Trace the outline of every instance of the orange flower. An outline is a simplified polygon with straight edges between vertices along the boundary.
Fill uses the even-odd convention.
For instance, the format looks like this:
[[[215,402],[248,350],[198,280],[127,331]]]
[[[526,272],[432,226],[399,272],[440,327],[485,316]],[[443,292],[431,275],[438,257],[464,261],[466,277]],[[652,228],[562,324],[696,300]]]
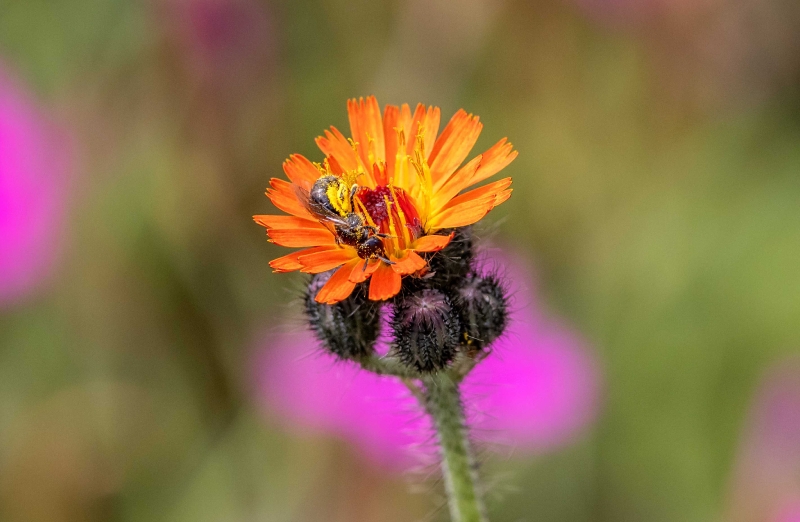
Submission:
[[[352,138],[348,139],[333,126],[315,141],[327,158],[322,164],[313,163],[301,155],[292,155],[282,166],[290,182],[274,177],[266,194],[275,206],[290,215],[256,215],[253,220],[266,228],[270,241],[286,247],[300,247],[304,249],[276,259],[269,264],[277,272],[299,271],[307,273],[320,273],[339,267],[315,297],[317,302],[332,304],[347,298],[358,284],[370,278],[369,299],[387,300],[400,292],[402,276],[425,273],[427,262],[419,253],[434,252],[444,248],[453,236],[436,232],[474,224],[511,195],[511,178],[505,178],[468,191],[463,191],[499,172],[518,155],[505,137],[481,155],[462,165],[478,138],[482,127],[478,117],[459,110],[437,137],[440,121],[440,109],[419,104],[412,116],[408,105],[386,107],[382,116],[375,96],[366,99],[348,100],[348,112]],[[309,205],[308,194],[322,176],[333,176],[334,184],[322,192],[337,220],[356,214],[373,244],[382,241],[383,252],[358,255],[360,242],[350,247],[332,223]]]

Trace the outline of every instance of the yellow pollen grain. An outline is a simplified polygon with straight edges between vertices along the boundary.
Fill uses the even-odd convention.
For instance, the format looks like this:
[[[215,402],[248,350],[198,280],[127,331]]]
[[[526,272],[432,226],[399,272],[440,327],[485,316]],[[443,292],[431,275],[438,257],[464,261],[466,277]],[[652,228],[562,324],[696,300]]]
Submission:
[[[367,157],[370,165],[374,165],[376,163],[375,148],[375,144],[376,140],[368,133],[365,133],[367,140]]]
[[[397,134],[398,146],[395,158],[396,162],[395,171],[398,171],[401,163],[405,163],[407,155],[406,150],[406,139],[404,129],[401,127],[395,127],[395,131]]]
[[[327,158],[326,158],[322,164],[315,162],[312,163],[315,168],[319,171],[321,175],[325,175],[330,173],[330,171]]]
[[[339,194],[340,202],[344,211],[349,214],[352,210],[351,201],[349,196],[350,192],[351,185],[344,183],[340,183],[339,190]]]
[[[424,123],[424,119],[418,123],[418,127],[416,137],[416,147],[420,149],[422,157],[425,158],[424,151],[424,140],[425,136]]]
[[[424,206],[420,209],[423,220],[427,217],[429,210],[432,191],[432,180],[429,166],[424,158],[424,133],[420,132],[417,136],[417,143],[415,147],[415,156],[411,161],[416,171],[419,181],[419,187],[421,192],[420,197]]]
[[[398,253],[401,249],[399,243],[399,239],[393,217],[391,213],[391,205],[392,205],[387,196],[384,195],[384,199],[387,211],[390,233],[392,235],[393,239],[395,253]]]
[[[342,184],[333,184],[333,183],[328,186],[326,191],[326,195],[328,199],[334,208],[339,214],[343,216],[347,213],[346,209],[342,206],[341,191]]]
[[[395,175],[394,173],[395,179],[393,184],[402,187],[409,187],[409,164],[407,155],[404,151],[401,156],[399,153],[396,160]]]
[[[378,228],[368,212],[367,211],[365,206],[358,196],[354,196],[354,201],[357,207],[359,207],[359,211],[363,214],[362,217],[364,217],[369,225],[373,227]]]
[[[394,127],[395,132],[397,133],[399,145],[394,159],[395,161],[395,167],[392,173],[392,178],[389,180],[389,184],[394,185],[402,186],[406,187],[408,185],[406,180],[407,174],[407,160],[405,136],[404,130],[400,127]],[[387,162],[391,160],[391,158],[387,158]]]
[[[411,244],[410,232],[407,226],[407,221],[401,206],[393,185],[389,185],[389,188],[396,206],[397,211],[400,221],[400,225],[403,233],[402,236],[403,237],[405,246],[407,246]]]
[[[341,177],[346,184],[351,187],[356,184],[356,180],[363,174],[356,169],[355,170],[347,171],[343,173]]]
[[[356,160],[358,164],[358,168],[356,170],[360,174],[371,174],[371,170],[365,165],[363,160],[359,152],[359,148],[360,144],[351,138],[347,138],[352,148],[355,153]],[[374,189],[374,183],[367,183],[367,185]]]
[[[399,148],[404,149],[405,149],[406,145],[406,141],[404,129],[400,127],[396,127],[393,129],[397,132],[398,136],[399,144]]]

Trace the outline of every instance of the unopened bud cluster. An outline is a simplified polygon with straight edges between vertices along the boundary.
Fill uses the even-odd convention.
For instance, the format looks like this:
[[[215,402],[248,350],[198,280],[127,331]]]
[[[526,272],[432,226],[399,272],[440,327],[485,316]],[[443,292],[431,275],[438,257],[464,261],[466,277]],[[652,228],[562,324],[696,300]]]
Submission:
[[[366,284],[359,285],[348,299],[334,305],[318,304],[313,297],[330,276],[330,273],[317,274],[311,279],[305,297],[305,311],[315,335],[330,352],[342,359],[360,360],[373,354],[382,326],[382,313],[386,313],[390,331],[391,354],[410,370],[424,374],[446,369],[459,353],[472,357],[485,350],[502,334],[508,321],[508,301],[506,292],[497,276],[480,274],[474,267],[474,244],[471,228],[456,229],[454,239],[441,251],[428,256],[430,271],[421,277],[404,278],[402,291],[385,305],[368,300]]]

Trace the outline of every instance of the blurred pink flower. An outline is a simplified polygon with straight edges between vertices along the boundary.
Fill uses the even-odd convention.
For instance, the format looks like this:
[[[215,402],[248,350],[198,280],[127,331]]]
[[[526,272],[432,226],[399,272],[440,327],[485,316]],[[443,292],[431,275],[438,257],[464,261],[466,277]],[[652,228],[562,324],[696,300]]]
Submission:
[[[790,504],[788,504],[779,512],[778,516],[774,522],[800,522],[800,499]]]
[[[12,78],[8,70],[0,62],[0,309],[31,293],[51,271],[58,249],[65,202],[65,194],[69,163],[67,140],[51,124],[32,100]]]
[[[733,477],[731,497],[728,520],[739,522],[800,522],[800,359],[795,357],[775,364],[766,374],[758,391],[747,422]]]
[[[473,437],[480,442],[506,445],[529,451],[540,452],[565,444],[594,418],[598,405],[599,373],[593,357],[572,332],[549,319],[535,305],[527,272],[518,261],[496,257],[486,264],[499,263],[509,286],[515,293],[510,325],[506,334],[493,345],[493,352],[464,380],[463,393]],[[311,333],[281,333],[266,340],[256,365],[258,390],[266,407],[294,426],[333,434],[349,440],[374,462],[392,469],[402,469],[430,455],[430,451],[415,451],[414,448],[430,449],[431,431],[429,421],[405,387],[395,377],[381,377],[359,370],[355,364],[336,361],[321,350]]]

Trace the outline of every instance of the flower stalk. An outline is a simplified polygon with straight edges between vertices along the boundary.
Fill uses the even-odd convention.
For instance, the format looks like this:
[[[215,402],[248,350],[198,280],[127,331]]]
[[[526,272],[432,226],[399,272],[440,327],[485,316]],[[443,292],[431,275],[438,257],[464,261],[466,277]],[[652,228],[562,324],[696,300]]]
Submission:
[[[401,379],[433,420],[441,455],[441,468],[452,522],[487,522],[476,462],[472,454],[459,386],[460,382],[482,357],[468,358],[457,358],[448,370],[431,373],[421,372],[403,366],[400,360],[391,355],[380,357],[373,355],[358,360],[363,368],[376,374],[396,376]]]
[[[486,522],[485,509],[483,504],[481,490],[478,480],[476,465],[471,452],[458,385],[447,373],[439,373],[423,378],[426,387],[425,408],[434,420],[442,458],[441,466],[446,490],[452,522]]]

